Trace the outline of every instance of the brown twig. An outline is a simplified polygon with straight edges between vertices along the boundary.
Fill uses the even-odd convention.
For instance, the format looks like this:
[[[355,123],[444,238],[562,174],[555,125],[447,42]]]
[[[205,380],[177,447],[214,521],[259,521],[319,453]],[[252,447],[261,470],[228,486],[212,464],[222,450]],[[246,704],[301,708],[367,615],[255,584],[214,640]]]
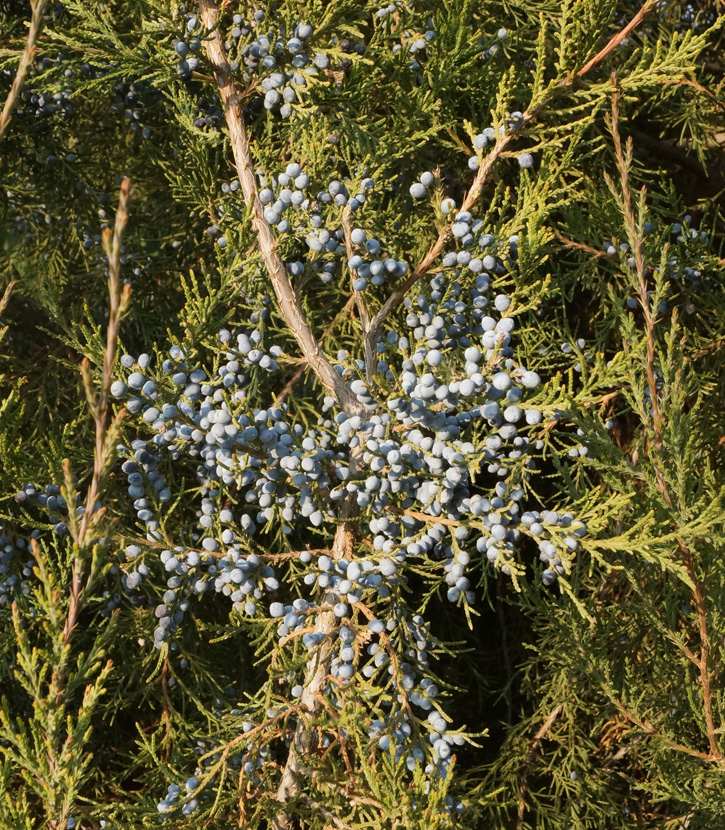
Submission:
[[[364,335],[366,335],[370,327],[370,315],[364,298],[362,292],[357,291],[353,288],[354,280],[354,274],[352,269],[350,269],[351,288],[355,303],[361,323]],[[342,216],[342,224],[344,235],[344,242],[348,261],[354,254],[353,244],[351,239],[352,227],[352,223],[351,219],[352,213],[349,205],[344,208]]]
[[[375,358],[377,354],[377,338],[381,327],[392,311],[403,302],[409,291],[429,270],[442,252],[444,247],[452,236],[452,226],[448,222],[442,227],[436,240],[409,276],[395,289],[372,319],[365,337],[366,380],[371,383],[375,372]],[[510,132],[499,137],[495,145],[479,167],[470,190],[465,196],[459,212],[470,211],[478,199],[485,183],[495,163],[515,137],[517,133]],[[523,116],[523,120],[520,129],[533,119],[533,113],[527,111]]]
[[[121,287],[120,273],[121,241],[128,217],[128,202],[130,195],[130,180],[126,178],[121,184],[118,207],[113,233],[107,228],[103,235],[103,244],[108,258],[110,307],[100,392],[94,397],[90,389],[88,360],[84,360],[83,366],[90,407],[95,423],[94,467],[80,527],[74,539],[78,552],[73,564],[69,608],[64,631],[64,640],[68,642],[76,625],[81,604],[82,578],[85,560],[84,551],[87,535],[94,515],[103,477],[107,473],[108,452],[107,439],[109,432],[107,421],[110,391],[113,374],[120,323],[130,298],[130,285]],[[125,413],[122,409],[115,418],[111,428],[112,433]],[[66,478],[71,472],[67,469]]]
[[[658,732],[655,727],[628,711],[620,701],[616,697],[609,695],[612,701],[616,707],[624,717],[644,732],[658,740],[669,748],[700,759],[715,762],[720,766],[724,766],[722,757],[718,758],[711,753],[705,753],[691,748],[670,739]]]
[[[630,22],[611,38],[602,50],[601,50],[576,73],[580,77],[585,75],[615,49],[642,21],[647,13],[653,9],[658,0],[647,0]]]
[[[304,361],[285,385],[276,398],[275,403],[278,404],[285,400],[308,367],[307,361]],[[355,298],[351,296],[323,332],[319,339],[320,343],[324,342],[325,338],[333,331],[339,319],[344,316],[350,313],[354,304]]]
[[[526,811],[526,802],[525,797],[527,786],[527,772],[529,764],[542,740],[560,714],[564,705],[560,703],[551,711],[542,725],[535,734],[523,763],[519,779],[519,792],[518,811],[516,828],[518,830],[522,827]]]
[[[398,656],[386,631],[383,631],[377,634],[387,653],[391,663],[393,680],[397,687],[401,703],[411,721],[415,721],[412,713],[405,688],[402,683],[402,673],[400,669],[400,661]],[[363,602],[359,602],[355,605],[370,623],[377,619],[376,615]]]
[[[607,253],[584,243],[578,242],[567,238],[557,232],[555,235],[556,239],[564,245],[571,248],[584,251],[597,258],[610,256]]]
[[[283,402],[303,375],[308,367],[307,363],[303,362],[298,368],[282,389],[275,399],[275,404],[278,405]]]
[[[223,39],[217,27],[219,20],[219,7],[211,0],[198,0],[203,24],[210,34],[204,41],[207,55],[212,67],[224,109],[234,161],[244,197],[252,213],[252,223],[257,236],[257,242],[282,314],[309,365],[343,410],[349,414],[361,412],[361,406],[324,354],[309,325],[281,258],[275,236],[264,216],[263,206],[259,199],[254,171],[255,167],[242,115],[242,99],[236,88],[231,68],[226,56]]]
[[[47,0],[30,0],[32,13],[25,45],[13,83],[0,115],[0,138],[1,140],[12,118],[12,111],[23,86],[25,79],[35,57],[37,41],[44,24],[43,13]]]
[[[391,512],[397,515],[404,515],[425,523],[435,523],[453,527],[460,527],[463,523],[459,521],[440,516],[435,516],[420,512],[396,507],[388,504],[387,509]]]
[[[725,339],[719,339],[711,342],[697,351],[696,354],[697,357],[702,357],[725,346]]]

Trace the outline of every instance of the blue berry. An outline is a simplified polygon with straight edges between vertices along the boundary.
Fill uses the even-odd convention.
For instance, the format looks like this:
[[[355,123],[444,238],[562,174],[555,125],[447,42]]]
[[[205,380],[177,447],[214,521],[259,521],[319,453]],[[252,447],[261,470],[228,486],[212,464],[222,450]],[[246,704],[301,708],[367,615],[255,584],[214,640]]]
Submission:
[[[533,167],[533,156],[529,153],[523,153],[518,156],[518,162],[521,168],[527,169]]]

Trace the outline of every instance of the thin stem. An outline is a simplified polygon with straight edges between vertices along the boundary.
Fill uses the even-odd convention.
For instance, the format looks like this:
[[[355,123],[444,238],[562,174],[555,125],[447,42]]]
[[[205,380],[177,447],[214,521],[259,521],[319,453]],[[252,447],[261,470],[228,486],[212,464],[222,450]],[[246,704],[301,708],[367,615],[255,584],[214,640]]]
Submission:
[[[387,505],[387,509],[391,512],[397,515],[404,515],[415,519],[424,523],[435,523],[453,527],[458,527],[465,524],[459,521],[440,516],[434,516],[422,512],[399,508],[393,505]]]
[[[535,734],[533,738],[523,764],[519,778],[519,797],[516,829],[518,830],[522,827],[526,811],[526,801],[525,797],[527,788],[528,767],[539,745],[563,709],[563,705],[561,702],[551,711],[540,728]]]
[[[370,383],[375,373],[374,359],[376,355],[377,339],[381,327],[391,312],[401,304],[411,288],[427,273],[437,259],[452,236],[452,226],[447,222],[441,229],[436,240],[409,276],[394,290],[371,320],[365,339],[366,378]],[[474,206],[495,163],[515,137],[517,133],[508,133],[499,137],[495,145],[479,168],[470,190],[464,198],[460,212],[469,211]],[[532,113],[526,112],[523,117],[522,127],[532,119]]]
[[[28,34],[23,52],[11,89],[0,114],[0,138],[1,140],[10,123],[12,116],[12,112],[36,53],[36,45],[44,24],[43,13],[47,0],[31,0],[32,14]]]
[[[647,0],[630,22],[611,38],[604,48],[599,52],[578,71],[577,75],[580,77],[586,74],[599,63],[617,47],[642,21],[647,13],[653,9],[658,0]]]
[[[572,240],[565,237],[559,233],[555,233],[556,239],[562,244],[568,247],[586,252],[597,258],[607,257],[610,255],[605,252],[584,243]]]
[[[624,706],[617,698],[610,695],[611,700],[623,716],[640,729],[647,734],[655,738],[671,749],[675,750],[700,759],[717,763],[720,767],[724,765],[722,756],[717,756],[711,753],[706,753],[696,750],[674,741],[666,737],[657,731],[655,727],[628,711]]]
[[[355,304],[357,308],[364,335],[366,335],[370,327],[370,315],[362,292],[355,290],[352,286],[354,283],[354,276],[351,268],[351,287]],[[343,212],[342,219],[342,223],[344,235],[344,240],[348,261],[354,254],[353,244],[351,238],[352,229],[351,210],[349,206],[346,206]],[[366,353],[365,360],[367,366],[368,360]]]
[[[109,277],[108,281],[110,306],[100,392],[96,398],[89,401],[95,424],[94,468],[86,500],[84,512],[79,531],[74,539],[78,552],[73,565],[68,614],[64,629],[64,640],[68,642],[76,625],[80,611],[83,582],[82,577],[84,561],[83,551],[100,491],[101,483],[107,467],[107,447],[109,398],[121,319],[126,308],[130,294],[130,286],[121,287],[120,274],[121,243],[128,217],[128,202],[130,195],[130,180],[126,178],[121,184],[118,208],[113,232],[108,229],[104,230],[103,241],[108,261]],[[88,373],[88,365],[86,360],[83,372]],[[123,409],[116,420],[123,416]],[[68,468],[65,476],[71,474]]]

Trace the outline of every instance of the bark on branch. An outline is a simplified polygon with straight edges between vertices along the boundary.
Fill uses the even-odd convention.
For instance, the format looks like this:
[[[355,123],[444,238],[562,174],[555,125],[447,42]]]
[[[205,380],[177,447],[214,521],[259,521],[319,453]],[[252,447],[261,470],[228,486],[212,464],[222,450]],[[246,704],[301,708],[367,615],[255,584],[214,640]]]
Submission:
[[[211,35],[205,41],[207,55],[212,66],[224,108],[235,163],[243,194],[252,211],[252,220],[259,247],[285,321],[296,339],[305,359],[325,387],[348,415],[365,411],[322,351],[303,312],[281,259],[273,232],[265,218],[254,175],[254,163],[230,66],[227,60],[221,35],[216,27],[219,19],[219,8],[210,0],[199,0],[202,22]],[[309,726],[321,709],[320,696],[329,673],[332,648],[331,636],[337,623],[333,611],[324,611],[318,614],[315,631],[323,635],[322,642],[308,661],[303,691],[300,701],[300,714],[276,796],[283,805],[291,801],[300,793],[300,780],[303,775],[302,757],[314,749],[314,732]],[[341,503],[338,529],[333,546],[333,557],[337,559],[353,551],[357,504],[350,494]],[[270,823],[271,830],[285,830],[292,826],[290,812],[283,808]],[[351,471],[361,462],[361,450],[351,455]],[[328,592],[323,604],[334,605],[340,599],[332,592]]]
[[[282,314],[304,357],[321,382],[347,414],[356,414],[362,407],[324,354],[307,320],[280,256],[274,233],[265,218],[254,175],[254,163],[244,123],[240,96],[237,92],[231,68],[227,59],[222,36],[218,29],[219,9],[212,0],[199,0],[202,23],[211,34],[204,41],[207,56],[210,62],[223,104],[234,160],[245,201],[252,211],[252,221],[260,251],[267,270]]]
[[[322,634],[323,639],[308,661],[300,704],[307,717],[299,718],[277,793],[277,799],[284,804],[300,795],[300,782],[304,775],[303,760],[304,755],[315,750],[314,735],[309,723],[320,713],[322,707],[321,696],[324,691],[330,669],[333,647],[332,635],[338,623],[333,611],[323,611],[317,615],[315,633]],[[355,521],[358,510],[356,501],[352,495],[343,500],[340,510],[341,523],[338,525],[331,554],[335,560],[345,557],[352,558],[354,554],[355,538]],[[290,830],[293,826],[289,812],[283,809],[270,823],[271,830]],[[363,449],[359,445],[351,454],[350,468],[352,474],[358,471],[362,462]],[[342,599],[334,591],[328,591],[322,603],[331,608]]]

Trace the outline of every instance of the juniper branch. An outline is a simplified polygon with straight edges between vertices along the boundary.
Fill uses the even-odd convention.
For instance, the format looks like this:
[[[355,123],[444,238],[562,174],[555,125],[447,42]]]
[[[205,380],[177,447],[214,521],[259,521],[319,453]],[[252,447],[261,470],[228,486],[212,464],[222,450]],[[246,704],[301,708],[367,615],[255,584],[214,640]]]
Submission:
[[[507,151],[509,146],[555,97],[563,90],[571,86],[576,78],[582,78],[603,60],[643,19],[646,14],[654,5],[654,0],[648,0],[623,30],[614,35],[603,49],[575,73],[564,78],[539,102],[523,113],[522,119],[516,130],[497,137],[497,142],[479,167],[470,190],[464,198],[460,212],[470,211],[476,203],[495,164]],[[400,305],[409,291],[430,269],[452,236],[452,227],[447,222],[440,231],[438,237],[410,275],[394,290],[371,320],[364,343],[367,381],[371,382],[375,372],[374,361],[377,338],[381,327],[392,311]]]
[[[90,397],[89,404],[94,418],[95,430],[94,467],[81,524],[74,541],[77,551],[73,566],[68,615],[64,631],[64,639],[68,642],[76,625],[81,605],[81,595],[83,587],[84,553],[87,535],[92,523],[103,478],[108,470],[108,452],[107,439],[109,432],[107,421],[110,391],[113,375],[120,324],[130,297],[130,285],[121,287],[120,272],[121,243],[128,217],[128,202],[130,195],[130,180],[124,179],[121,185],[118,208],[113,232],[108,229],[104,230],[103,241],[108,261],[109,277],[108,281],[110,305],[100,393],[95,397]],[[122,409],[115,418],[111,432],[114,432],[124,413]],[[84,361],[86,374],[89,365]]]
[[[232,151],[243,195],[252,212],[252,223],[257,236],[257,242],[283,316],[309,365],[340,406],[349,414],[357,413],[362,408],[340,376],[335,371],[316,339],[297,297],[279,253],[277,243],[272,230],[265,218],[254,175],[255,167],[242,113],[242,104],[225,51],[223,39],[218,29],[219,7],[211,0],[200,0],[199,5],[203,24],[210,34],[204,41],[207,56],[211,64],[224,109]]]

